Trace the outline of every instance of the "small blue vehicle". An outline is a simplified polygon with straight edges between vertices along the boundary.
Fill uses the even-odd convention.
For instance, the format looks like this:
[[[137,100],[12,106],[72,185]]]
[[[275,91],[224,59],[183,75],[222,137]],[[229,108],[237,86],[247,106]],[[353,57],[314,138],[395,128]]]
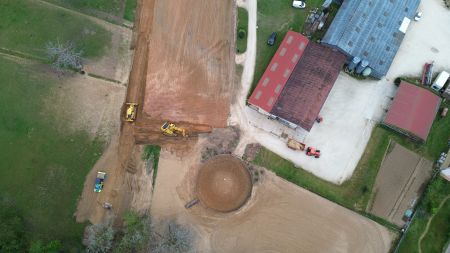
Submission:
[[[104,181],[106,178],[106,173],[104,172],[97,172],[97,176],[95,181],[94,192],[98,192],[98,193],[102,191],[104,185]]]

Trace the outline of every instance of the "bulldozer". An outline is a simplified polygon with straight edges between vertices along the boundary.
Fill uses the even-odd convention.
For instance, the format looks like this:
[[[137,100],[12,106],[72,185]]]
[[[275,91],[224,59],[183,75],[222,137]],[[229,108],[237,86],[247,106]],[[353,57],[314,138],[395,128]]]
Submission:
[[[160,128],[163,134],[167,136],[170,136],[175,137],[180,135],[184,137],[186,137],[188,136],[185,129],[183,128],[178,127],[173,123],[165,122]]]
[[[126,103],[126,108],[125,121],[130,122],[134,122],[136,119],[137,110],[138,104],[136,103]]]

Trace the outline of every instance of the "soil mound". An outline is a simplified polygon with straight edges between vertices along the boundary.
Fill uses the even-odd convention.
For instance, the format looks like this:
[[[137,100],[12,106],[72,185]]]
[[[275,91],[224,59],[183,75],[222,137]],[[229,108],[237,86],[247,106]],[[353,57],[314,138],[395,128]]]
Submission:
[[[209,208],[222,212],[230,212],[238,209],[246,202],[250,195],[252,187],[251,176],[243,163],[238,159],[230,155],[220,155],[212,158],[207,161],[201,166],[197,179],[197,185],[196,187],[197,195],[200,201]]]

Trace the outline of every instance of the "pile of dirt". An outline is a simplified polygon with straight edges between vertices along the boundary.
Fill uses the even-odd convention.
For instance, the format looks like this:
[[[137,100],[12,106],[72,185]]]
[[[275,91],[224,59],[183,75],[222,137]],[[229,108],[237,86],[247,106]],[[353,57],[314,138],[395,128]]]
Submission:
[[[211,134],[209,134],[206,141],[203,146],[202,153],[202,161],[205,161],[214,156],[222,154],[231,154],[234,150],[239,142],[240,134],[240,129],[235,126],[225,128],[221,129],[214,129]]]
[[[200,202],[209,208],[222,212],[229,212],[239,209],[247,200],[251,194],[252,186],[251,175],[242,162],[238,159],[230,155],[220,155],[210,159],[201,166],[197,178],[196,191]]]

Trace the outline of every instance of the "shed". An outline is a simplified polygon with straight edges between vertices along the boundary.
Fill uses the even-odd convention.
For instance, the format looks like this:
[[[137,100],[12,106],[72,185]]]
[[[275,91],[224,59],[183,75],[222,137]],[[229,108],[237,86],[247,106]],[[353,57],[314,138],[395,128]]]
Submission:
[[[368,67],[372,70],[371,76],[381,79],[387,73],[400,46],[411,20],[414,16],[421,0],[348,0],[344,1],[321,43],[323,43],[338,49],[347,55],[349,63],[355,56],[368,62]]]
[[[383,124],[418,141],[426,141],[440,105],[441,100],[440,97],[429,91],[424,88],[402,81],[397,91],[397,93],[389,110],[384,120]]]

